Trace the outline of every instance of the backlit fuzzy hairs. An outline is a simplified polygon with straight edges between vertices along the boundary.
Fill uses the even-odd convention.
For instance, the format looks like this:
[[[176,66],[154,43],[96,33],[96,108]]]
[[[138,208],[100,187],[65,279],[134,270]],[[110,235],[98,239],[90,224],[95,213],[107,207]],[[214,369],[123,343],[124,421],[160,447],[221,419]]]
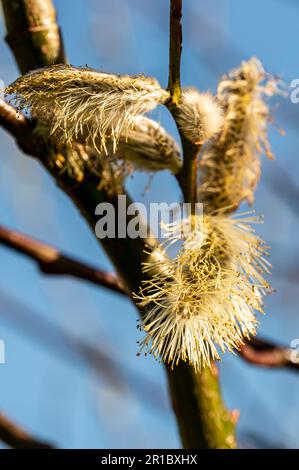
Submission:
[[[166,169],[175,174],[180,170],[181,166],[180,150],[175,140],[156,122],[148,118],[141,116],[137,116],[134,121],[133,129],[128,131],[125,135],[120,135],[119,146],[115,154],[121,158],[131,161],[135,168],[148,171],[156,171]]]
[[[188,89],[183,89],[180,104],[179,104],[176,118],[180,130],[186,138],[195,144],[202,144],[207,140],[220,131],[223,123],[223,115],[221,107],[218,104],[213,96],[209,93],[201,93],[194,88],[186,88]]]
[[[227,208],[228,213],[237,208],[242,200],[246,199],[251,204],[254,199],[254,192],[260,176],[260,157],[263,152],[272,159],[267,136],[267,125],[270,119],[268,106],[264,101],[264,96],[274,94],[277,90],[277,84],[274,79],[267,76],[261,64],[255,57],[246,62],[242,62],[241,66],[234,70],[220,81],[218,88],[218,99],[225,112],[225,118],[222,132],[211,141],[203,152],[201,163],[201,183],[199,197],[201,201],[207,203],[208,210],[222,209]]]
[[[257,237],[249,224],[258,221],[255,217],[246,217],[235,219],[219,215],[205,215],[202,220],[195,220],[195,229],[183,238],[183,244],[174,261],[167,258],[167,247],[180,238],[181,223],[169,227],[170,235],[165,248],[159,248],[153,255],[152,260],[144,265],[143,270],[152,275],[151,279],[144,281],[140,294],[136,296],[141,306],[145,307],[145,315],[140,327],[147,334],[141,342],[141,350],[146,350],[161,360],[174,366],[181,360],[189,362],[197,370],[210,364],[213,359],[220,359],[218,351],[232,351],[243,343],[244,338],[255,334],[256,326],[255,309],[262,312],[262,298],[269,286],[262,276],[262,272],[269,272],[270,265],[266,258],[267,248],[262,240]]]
[[[29,108],[34,116],[48,123],[57,146],[66,144],[70,145],[75,141],[95,148],[100,151],[105,148],[107,139],[112,139],[115,151],[120,136],[132,128],[134,124],[134,118],[152,110],[160,103],[164,103],[169,97],[169,93],[162,89],[155,79],[142,76],[133,76],[108,74],[99,72],[92,69],[61,65],[33,71],[19,78],[6,89],[6,94],[11,95],[21,108]]]
[[[70,168],[74,167],[74,174],[81,175],[80,181],[83,177],[84,172],[77,170],[84,170],[84,166],[88,166],[88,162],[92,159],[92,164],[89,168],[97,169],[97,161],[101,172],[106,160],[113,162],[121,161],[130,163],[132,168],[137,170],[150,171],[168,170],[175,174],[181,169],[181,161],[180,150],[176,142],[165,130],[159,123],[143,116],[136,116],[133,121],[133,129],[129,130],[124,134],[120,135],[117,149],[113,154],[113,142],[107,142],[106,151],[98,152],[94,149],[89,148],[88,152],[83,152],[84,158],[80,160],[80,154],[74,153],[79,157],[74,161],[74,156],[70,153],[70,159],[66,158],[65,162]],[[43,122],[38,121],[35,131],[42,138],[46,140],[51,139],[49,127]],[[88,154],[92,155],[88,160]],[[110,158],[107,158],[107,153]]]
[[[98,177],[98,184],[97,189],[104,190],[110,196],[123,193],[124,187],[124,178],[132,172],[132,167],[128,162],[114,158],[105,158],[92,148],[85,147],[80,144],[75,143],[71,146],[66,146],[58,151],[53,147],[49,146],[48,150],[49,158],[49,164],[53,166],[62,173],[67,172],[70,177],[80,182],[84,179],[87,170]]]

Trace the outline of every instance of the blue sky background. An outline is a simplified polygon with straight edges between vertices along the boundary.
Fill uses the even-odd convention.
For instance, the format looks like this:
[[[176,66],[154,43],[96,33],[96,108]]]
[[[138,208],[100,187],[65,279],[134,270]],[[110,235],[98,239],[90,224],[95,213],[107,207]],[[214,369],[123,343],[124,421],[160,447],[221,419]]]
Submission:
[[[0,364],[0,409],[31,432],[61,447],[134,448],[178,448],[180,444],[175,420],[168,401],[163,368],[151,358],[136,357],[138,334],[136,327],[137,314],[132,305],[122,298],[79,281],[46,277],[40,274],[33,263],[0,246],[0,337],[6,345],[6,364]],[[184,41],[182,67],[182,84],[215,91],[218,77],[243,60],[256,54],[269,72],[282,77],[288,83],[299,76],[297,44],[299,13],[298,2],[273,0],[242,2],[235,0],[184,0]],[[164,87],[167,83],[168,59],[168,0],[55,0],[69,61],[74,65],[88,65],[105,71],[156,76]],[[273,126],[270,133],[276,161],[263,161],[263,176],[256,195],[255,210],[265,215],[265,224],[259,227],[259,233],[272,245],[273,285],[277,291],[266,300],[266,316],[261,319],[260,331],[264,336],[285,344],[299,337],[298,289],[299,271],[298,235],[299,191],[296,185],[299,172],[298,145],[299,106],[286,101],[276,100],[276,123],[287,131],[283,138]],[[11,139],[0,129],[1,170],[0,175],[0,223],[51,243],[68,253],[100,267],[111,268],[108,260],[76,209],[38,164],[20,153]],[[238,428],[239,442],[244,447],[299,447],[299,376],[291,372],[263,370],[244,363],[237,357],[226,353],[220,366],[221,379],[224,397],[229,407],[240,409],[241,414]],[[138,201],[176,201],[180,197],[174,179],[164,171],[154,177],[150,191],[143,194],[149,178],[138,174],[127,183],[130,191]],[[13,59],[5,43],[0,41],[0,77],[7,85],[19,75]],[[121,379],[116,380],[115,374],[108,374],[101,357],[102,352],[110,356],[121,371]],[[160,109],[153,114],[175,136],[174,126],[165,110]],[[4,37],[4,25],[0,22],[0,36]]]

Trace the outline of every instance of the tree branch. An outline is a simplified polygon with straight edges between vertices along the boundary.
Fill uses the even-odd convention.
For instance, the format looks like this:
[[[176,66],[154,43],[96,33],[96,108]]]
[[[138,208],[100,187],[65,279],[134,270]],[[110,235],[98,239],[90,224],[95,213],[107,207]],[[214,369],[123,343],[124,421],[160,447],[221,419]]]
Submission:
[[[213,365],[212,369],[207,368],[196,374],[193,366],[181,362],[173,371],[167,366],[169,383],[174,409],[176,414],[181,436],[185,448],[236,448],[235,425],[234,415],[227,410],[222,400],[218,379],[217,366]],[[180,81],[180,68],[182,45],[182,30],[181,26],[182,8],[182,0],[170,0],[170,36],[169,59],[169,78],[168,87],[172,98],[167,105],[175,121],[180,111],[181,86]],[[197,203],[197,163],[201,145],[196,145],[185,138],[178,125],[183,151],[183,165],[182,170],[178,177],[178,181],[182,190],[185,202]],[[188,396],[185,395],[188,389]]]
[[[27,134],[32,132],[33,128],[33,124],[22,114],[17,112],[15,108],[7,103],[2,99],[0,99],[0,125],[5,129],[12,135],[14,136],[16,140],[23,140]]]
[[[36,1],[28,0],[2,0],[7,32],[6,39],[16,59],[18,65],[22,73],[24,73],[35,68],[65,62],[65,56],[60,29],[56,22],[56,12],[51,0],[40,0]]]
[[[198,199],[197,190],[197,179],[198,157],[202,146],[199,144],[195,144],[189,141],[180,133],[182,143],[183,151],[183,164],[182,169],[177,178],[181,188],[184,196],[184,201],[192,203],[196,203]],[[173,116],[175,117],[176,113],[174,111]]]
[[[238,414],[231,412],[225,408],[222,399],[218,376],[218,369],[214,363],[211,368],[205,368],[199,373],[195,373],[194,368],[187,364],[181,363],[174,370],[169,372],[168,376],[170,389],[173,403],[173,407],[176,414],[180,432],[184,447],[190,449],[194,448],[207,449],[232,448],[236,448],[235,425],[237,421]]]
[[[259,366],[270,368],[275,368],[286,367],[294,370],[298,372],[299,370],[299,356],[295,349],[283,347],[268,341],[258,338],[252,338],[251,340],[246,342],[240,349],[239,354],[243,359],[252,364]]]
[[[181,96],[180,67],[181,62],[182,42],[182,28],[181,24],[182,12],[182,0],[170,0],[170,16],[169,47],[169,72],[168,89],[171,95],[171,100],[166,104],[175,121],[177,121]],[[181,171],[177,178],[186,202],[195,203],[197,200],[197,169],[198,157],[201,147],[199,144],[194,144],[186,139],[177,125],[181,140],[183,151],[183,166]]]
[[[0,244],[7,246],[37,262],[41,271],[46,274],[55,275],[70,275],[90,282],[99,286],[101,286],[123,295],[127,295],[124,285],[118,277],[111,273],[105,272],[92,267],[68,257],[59,252],[56,248],[28,237],[16,231],[10,230],[0,226]]]
[[[7,417],[0,413],[0,440],[2,441],[11,447],[17,449],[53,449],[53,446],[38,440],[34,438],[18,426],[10,421]]]
[[[45,145],[45,144],[34,132],[35,124],[34,120],[28,118],[23,114],[19,112],[11,105],[7,103],[2,99],[0,97],[0,126],[4,128],[15,140],[22,151],[31,156],[35,157],[41,161],[44,161],[48,150]]]
[[[170,30],[169,35],[170,35],[169,50],[169,72],[168,89],[170,92],[173,106],[178,104],[181,96],[180,71],[180,66],[182,46],[182,28],[181,24],[182,12],[182,0],[170,0],[170,19],[169,26]]]
[[[89,224],[93,232],[97,220],[94,213],[94,208],[101,202],[110,202],[117,211],[118,205],[118,200],[117,196],[106,192],[103,188],[102,190],[97,189],[99,181],[97,177],[89,173],[86,174],[84,181],[78,183],[67,174],[67,172],[62,173],[49,166],[47,156],[47,150],[43,142],[37,140],[33,131],[34,125],[29,119],[23,116],[19,120],[16,110],[11,106],[0,100],[0,124],[9,131],[12,137],[16,138],[18,144],[23,151],[34,157],[51,173],[59,187],[68,194],[80,211],[85,219]],[[143,277],[141,269],[142,263],[147,260],[148,255],[144,254],[156,243],[151,239],[140,239],[133,240],[128,238],[124,239],[101,239],[101,243],[109,255],[117,269],[129,287],[131,292],[138,291]],[[22,132],[22,127],[31,126],[31,130],[22,134],[22,138],[17,139],[20,126]],[[132,202],[127,194],[126,200],[128,205]],[[10,113],[1,112],[9,108]]]

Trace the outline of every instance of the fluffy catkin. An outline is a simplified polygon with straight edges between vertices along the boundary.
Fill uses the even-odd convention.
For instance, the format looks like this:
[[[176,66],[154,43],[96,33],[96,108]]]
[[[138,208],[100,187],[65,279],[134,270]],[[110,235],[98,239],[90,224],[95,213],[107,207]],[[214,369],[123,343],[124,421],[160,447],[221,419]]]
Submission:
[[[272,95],[278,90],[274,78],[268,78],[261,64],[255,57],[246,62],[242,62],[239,68],[235,69],[227,76],[223,77],[218,86],[218,100],[225,113],[224,125],[221,132],[207,145],[202,154],[199,198],[202,202],[207,203],[207,210],[225,209],[229,212],[237,208],[245,198],[251,204],[254,199],[254,192],[260,176],[260,157],[263,152],[272,159],[267,136],[267,125],[270,119],[269,109],[264,100],[265,95]]]
[[[189,140],[195,144],[202,144],[207,140],[220,131],[223,123],[223,115],[222,110],[214,97],[209,93],[201,93],[194,88],[183,89],[181,99],[177,109],[177,116],[176,114],[177,123],[182,134]]]
[[[133,121],[133,129],[129,130],[124,134],[120,134],[118,145],[114,154],[113,142],[107,142],[106,151],[99,152],[94,149],[89,148],[88,152],[84,152],[85,158],[80,160],[80,153],[74,161],[74,156],[65,159],[65,163],[69,165],[70,169],[74,166],[74,172],[78,174],[83,172],[75,169],[84,170],[84,167],[91,159],[93,163],[88,169],[97,167],[97,161],[101,170],[107,159],[111,162],[128,162],[133,170],[151,171],[168,170],[175,174],[181,169],[181,159],[180,150],[176,142],[165,130],[159,123],[143,116],[136,116]],[[36,131],[43,139],[51,141],[50,128],[43,122],[37,122]],[[90,153],[90,158],[87,157]]]
[[[134,121],[133,128],[124,135],[120,135],[119,146],[115,154],[121,158],[131,162],[135,168],[147,171],[155,171],[167,169],[174,174],[178,173],[181,167],[181,161],[180,150],[176,142],[165,130],[159,123],[143,116],[137,116]]]
[[[20,108],[29,108],[34,116],[48,123],[51,130],[51,134],[57,145],[70,145],[75,141],[94,148],[99,151],[105,149],[107,140],[112,140],[115,151],[120,135],[132,129],[135,117],[150,111],[155,108],[157,104],[166,102],[169,97],[169,93],[162,89],[155,79],[142,76],[135,76],[119,75],[102,73],[92,69],[61,65],[33,71],[19,78],[6,89],[6,94],[11,96]]]
[[[240,347],[244,340],[255,333],[257,323],[254,310],[262,311],[262,298],[269,286],[262,276],[262,272],[269,272],[269,263],[267,259],[267,248],[262,240],[257,237],[249,224],[258,221],[253,217],[234,219],[223,216],[207,215],[192,225],[197,227],[183,238],[183,244],[174,260],[167,259],[167,249],[160,248],[152,256],[152,260],[144,265],[144,271],[152,275],[151,279],[144,281],[141,291],[136,297],[145,309],[145,314],[140,327],[146,333],[140,345],[142,350],[150,352],[157,358],[174,366],[181,360],[189,362],[197,370],[210,364],[212,360],[220,359],[219,351],[232,350]],[[170,226],[171,235],[167,243],[168,247],[180,238],[181,224]]]
[[[91,173],[98,177],[98,182],[97,189],[105,191],[108,195],[112,196],[123,193],[124,189],[124,178],[132,172],[131,166],[128,162],[114,158],[105,158],[92,148],[86,147],[80,144],[75,143],[71,146],[66,146],[58,151],[50,145],[48,152],[50,160],[49,163],[62,173],[67,172],[69,176],[79,182],[83,181],[87,172]]]

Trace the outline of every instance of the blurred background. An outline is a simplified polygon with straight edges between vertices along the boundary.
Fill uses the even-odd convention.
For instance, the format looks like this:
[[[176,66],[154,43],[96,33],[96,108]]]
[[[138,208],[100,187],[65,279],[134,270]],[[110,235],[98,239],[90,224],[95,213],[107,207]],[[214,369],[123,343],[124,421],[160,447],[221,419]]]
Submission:
[[[32,262],[0,245],[0,339],[5,342],[6,363],[0,365],[0,409],[30,432],[60,447],[71,448],[179,448],[180,443],[176,422],[167,397],[167,387],[163,368],[150,357],[137,357],[137,314],[130,302],[117,295],[76,280],[42,276]],[[266,70],[284,79],[287,84],[299,77],[298,55],[296,48],[298,35],[299,5],[295,0],[271,0],[244,2],[236,0],[184,0],[182,80],[184,86],[194,85],[202,89],[215,91],[218,78],[241,61],[255,55],[261,60]],[[293,104],[288,98],[271,101],[277,126],[284,128],[287,134],[282,138],[273,125],[269,135],[276,161],[263,160],[263,174],[256,196],[255,210],[265,216],[265,223],[257,229],[272,247],[271,261],[273,265],[272,285],[277,291],[266,299],[266,316],[260,319],[260,334],[279,343],[288,344],[299,336],[299,181],[298,135],[299,119],[299,104]],[[55,0],[69,61],[74,65],[87,65],[104,71],[154,76],[166,87],[168,68],[168,0]],[[111,269],[110,263],[77,210],[36,162],[20,154],[11,138],[0,129],[0,223],[55,245],[68,254],[106,269]],[[222,389],[227,405],[240,410],[238,436],[240,447],[299,448],[299,375],[293,372],[267,370],[246,364],[238,357],[226,353],[220,366]],[[165,171],[153,178],[147,191],[149,177],[140,173],[129,179],[128,189],[136,200],[147,203],[158,201],[175,202],[180,196],[175,180]],[[0,78],[7,85],[19,75],[13,58],[3,38],[0,43]],[[174,127],[166,110],[158,109],[152,116],[176,136]],[[0,36],[5,34],[3,18],[1,13]]]

